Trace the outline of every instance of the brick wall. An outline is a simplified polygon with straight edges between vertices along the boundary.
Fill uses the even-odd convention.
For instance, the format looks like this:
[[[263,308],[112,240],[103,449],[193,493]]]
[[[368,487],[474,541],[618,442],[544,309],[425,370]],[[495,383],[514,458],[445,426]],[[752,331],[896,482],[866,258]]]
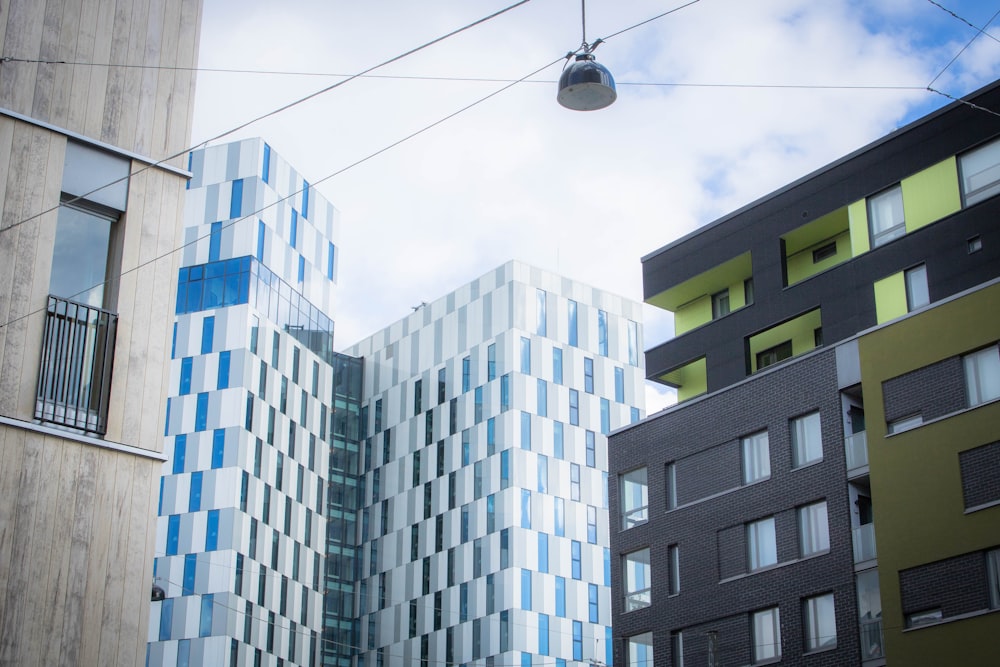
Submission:
[[[964,409],[968,404],[961,358],[953,357],[883,382],[883,396],[886,421],[890,423],[898,419],[919,413],[927,421]]]
[[[959,458],[965,507],[969,508],[993,502],[1000,501],[1000,442],[995,442],[959,453]]]
[[[940,607],[944,618],[981,610],[989,608],[985,554],[977,551],[909,569],[900,572],[900,592],[904,616],[908,614]]]

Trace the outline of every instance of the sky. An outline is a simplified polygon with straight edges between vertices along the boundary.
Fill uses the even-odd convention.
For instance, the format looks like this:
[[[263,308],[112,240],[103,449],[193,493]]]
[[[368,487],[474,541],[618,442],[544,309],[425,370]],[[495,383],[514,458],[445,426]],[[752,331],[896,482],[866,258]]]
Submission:
[[[328,306],[336,323],[335,347],[340,350],[513,258],[642,301],[641,257],[951,101],[1000,78],[999,0],[695,0],[591,0],[586,3],[586,36],[577,0],[531,0],[474,27],[216,141],[261,136],[341,212],[338,302]],[[194,145],[515,4],[519,0],[351,0],[210,0],[204,3],[192,141]],[[556,104],[556,83],[567,53],[607,37],[594,53],[617,81],[618,100],[605,110],[576,113]],[[644,347],[652,347],[673,335],[671,315],[646,305]],[[671,392],[649,385],[646,411],[653,412],[672,400]]]

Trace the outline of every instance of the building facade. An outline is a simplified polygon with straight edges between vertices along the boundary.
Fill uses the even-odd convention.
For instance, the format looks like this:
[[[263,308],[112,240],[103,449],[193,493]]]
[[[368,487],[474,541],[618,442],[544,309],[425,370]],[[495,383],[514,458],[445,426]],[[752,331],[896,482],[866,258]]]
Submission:
[[[647,377],[677,387],[679,404],[610,437],[614,656],[624,664],[884,664],[986,664],[990,654],[985,638],[999,628],[1000,468],[996,464],[996,399],[1000,397],[1000,325],[989,307],[1000,271],[1000,196],[1000,123],[987,110],[1000,105],[1000,85],[993,84],[643,258],[645,299],[675,314],[676,337],[646,351]]]
[[[363,488],[359,525],[360,557],[357,611],[362,652],[357,664],[578,665],[611,662],[610,554],[607,539],[607,433],[640,418],[643,409],[640,304],[512,261],[438,300],[415,308],[413,313],[346,351],[364,359]]]
[[[144,0],[63,2],[56,0],[13,0],[0,7],[0,241],[0,664],[137,665],[144,660],[152,572],[157,475],[163,461],[164,404],[168,386],[170,311],[174,295],[186,170],[178,157],[189,143],[201,7],[200,0],[159,3]]]
[[[336,210],[263,141],[255,138],[191,152],[188,165],[193,175],[187,195],[181,268],[177,273],[166,424],[166,454],[160,486],[154,575],[162,599],[153,601],[149,624],[148,664],[156,665],[316,665],[323,651],[324,590],[340,584],[326,581],[329,550],[353,550],[353,506],[348,521],[327,502],[350,502],[357,455],[348,453],[346,441],[334,438],[335,372],[339,365],[333,350],[332,308],[336,283],[338,219]],[[336,545],[328,544],[328,515],[335,527]],[[336,495],[326,490],[333,474],[339,475]],[[350,589],[349,572],[337,576]]]

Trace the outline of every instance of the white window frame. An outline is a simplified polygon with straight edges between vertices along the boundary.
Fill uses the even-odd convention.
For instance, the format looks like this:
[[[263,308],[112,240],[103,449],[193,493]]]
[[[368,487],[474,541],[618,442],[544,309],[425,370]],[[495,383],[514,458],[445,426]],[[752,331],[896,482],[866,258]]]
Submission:
[[[926,306],[930,303],[926,264],[921,264],[904,271],[904,278],[908,313]]]
[[[768,432],[764,430],[745,437],[741,439],[743,467],[743,483],[748,484],[770,478],[770,462]]]
[[[958,161],[963,203],[966,208],[1000,193],[1000,141],[993,141],[968,152],[958,157]]]
[[[969,408],[1000,398],[1000,347],[994,345],[963,356],[963,363]]]
[[[651,605],[651,581],[650,550],[648,547],[628,553],[623,556],[623,578],[625,593],[625,613],[647,607]]]
[[[869,226],[872,248],[878,247],[906,234],[905,217],[901,185],[897,184],[879,193],[868,198],[868,208]]]
[[[829,551],[830,545],[827,503],[824,501],[800,507],[798,511],[800,555],[805,557],[822,553]]]
[[[820,651],[833,649],[837,647],[836,618],[833,592],[827,594],[806,598],[803,605],[803,631],[806,651]]]
[[[823,460],[822,434],[820,414],[818,411],[791,420],[792,462],[792,467],[796,468]]]
[[[634,527],[648,522],[648,476],[646,467],[641,467],[620,475],[619,479],[620,483],[619,487],[620,491],[622,524],[622,531]]]
[[[748,560],[748,569],[752,572],[771,567],[777,564],[777,546],[775,526],[775,520],[773,516],[746,524],[746,536]]]
[[[752,613],[752,652],[753,664],[779,660],[782,654],[781,647],[780,615],[778,606]]]

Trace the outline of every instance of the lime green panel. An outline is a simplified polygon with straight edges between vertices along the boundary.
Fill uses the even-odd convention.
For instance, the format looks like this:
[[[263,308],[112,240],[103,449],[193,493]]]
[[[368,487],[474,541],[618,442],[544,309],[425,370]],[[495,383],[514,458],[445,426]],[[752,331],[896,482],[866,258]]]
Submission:
[[[646,299],[647,303],[675,313],[683,306],[703,296],[714,294],[729,286],[742,281],[751,277],[752,273],[751,253],[747,252],[653,296]]]
[[[786,265],[788,284],[792,285],[852,258],[850,232],[846,230],[832,239],[826,239],[791,255],[786,258]],[[817,263],[813,262],[812,254],[814,250],[831,242],[836,242],[836,254]]]
[[[659,380],[677,389],[678,401],[683,401],[707,392],[707,370],[706,359],[702,357],[686,365],[660,376]]]
[[[945,217],[961,209],[961,202],[956,161],[954,157],[950,158],[917,173],[901,182],[905,221],[907,232],[913,231]]]
[[[904,315],[908,312],[906,296],[904,273],[900,272],[875,282],[874,286],[876,307],[877,322],[881,324]]]
[[[743,279],[738,282],[734,283],[729,286],[729,294],[730,310],[734,311],[745,306],[746,304],[746,291]]]
[[[688,303],[678,308],[675,313],[674,325],[675,329],[675,335],[679,335],[711,321],[712,317],[712,302],[710,296],[704,296]]]
[[[790,340],[792,344],[792,355],[797,356],[805,353],[815,348],[815,330],[821,328],[821,310],[816,309],[794,319],[750,337],[750,361],[752,372],[757,372],[756,358],[758,353]]]
[[[792,255],[807,248],[822,245],[824,241],[838,236],[849,229],[849,216],[847,206],[836,210],[791,231],[782,236],[785,246],[785,250],[788,255]]]
[[[848,211],[852,251],[852,255],[856,257],[870,250],[870,243],[866,200],[862,199],[853,203],[848,206]]]

